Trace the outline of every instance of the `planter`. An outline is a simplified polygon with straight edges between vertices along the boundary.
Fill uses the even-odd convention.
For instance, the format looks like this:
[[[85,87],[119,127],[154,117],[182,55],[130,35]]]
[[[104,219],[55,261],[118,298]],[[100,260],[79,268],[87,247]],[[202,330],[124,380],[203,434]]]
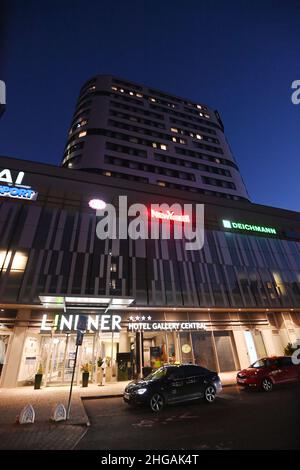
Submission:
[[[101,368],[99,371],[98,369],[97,376],[97,384],[101,385],[102,384],[103,374]]]
[[[35,376],[34,385],[34,389],[40,389],[41,387],[42,380],[43,374],[36,374]]]
[[[88,387],[89,377],[89,372],[83,372],[82,375],[82,387]]]
[[[104,381],[109,382],[112,380],[112,369],[109,365],[109,367],[106,367],[105,374],[105,378],[106,380]]]

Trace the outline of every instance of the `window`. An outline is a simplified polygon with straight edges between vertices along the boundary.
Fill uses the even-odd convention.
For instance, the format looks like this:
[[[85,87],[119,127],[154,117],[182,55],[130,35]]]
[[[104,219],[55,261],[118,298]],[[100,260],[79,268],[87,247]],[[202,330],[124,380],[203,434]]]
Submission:
[[[117,272],[117,264],[115,263],[111,263],[110,271],[113,272]]]
[[[116,288],[116,279],[111,279],[109,284],[111,289],[115,290]]]
[[[167,148],[167,145],[163,144],[160,144],[160,148],[161,150],[165,150],[166,152]]]
[[[79,133],[78,137],[80,138],[86,136],[87,132],[85,131],[83,131]]]
[[[280,367],[292,366],[293,365],[291,357],[287,357],[289,356],[285,357],[282,357],[278,359],[279,368]]]
[[[204,138],[199,134],[196,134],[196,138],[200,140]]]
[[[105,176],[111,176],[111,172],[107,171],[104,171],[103,174]]]
[[[162,187],[165,187],[166,185],[166,183],[162,181],[157,181],[157,184]]]
[[[176,128],[171,127],[170,131],[171,129],[171,132],[178,133],[178,129]]]
[[[168,373],[167,375],[170,380],[174,380],[183,379],[184,377],[184,372],[183,367],[177,367],[175,368],[171,367],[173,368],[168,368]]]
[[[16,252],[13,256],[12,252],[3,250],[1,251],[0,252],[0,270],[5,271],[7,270],[11,262],[10,271],[11,272],[24,272],[27,262],[28,257],[27,255],[22,253],[23,252]],[[12,258],[12,262],[11,261]]]

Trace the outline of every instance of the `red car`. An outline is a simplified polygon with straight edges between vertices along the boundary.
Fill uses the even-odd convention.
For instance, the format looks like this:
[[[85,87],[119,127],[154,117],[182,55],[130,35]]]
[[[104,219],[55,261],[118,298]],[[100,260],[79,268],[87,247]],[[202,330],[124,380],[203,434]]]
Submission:
[[[240,371],[237,375],[237,384],[246,387],[253,387],[260,388],[266,392],[271,391],[275,384],[300,382],[300,365],[294,365],[290,356],[281,356],[279,357],[275,357],[263,358],[258,360],[247,368]]]

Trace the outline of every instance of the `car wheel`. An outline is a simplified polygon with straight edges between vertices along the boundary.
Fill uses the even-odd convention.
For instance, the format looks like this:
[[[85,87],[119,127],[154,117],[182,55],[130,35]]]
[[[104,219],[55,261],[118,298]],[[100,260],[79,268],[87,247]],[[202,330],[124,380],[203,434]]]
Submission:
[[[263,391],[268,392],[270,392],[271,391],[273,387],[273,383],[272,382],[269,378],[265,378],[262,382],[262,387]]]
[[[214,386],[213,385],[209,385],[205,388],[204,395],[204,400],[208,403],[213,403],[216,397],[216,390]]]
[[[164,400],[163,396],[158,393],[155,393],[150,399],[150,407],[153,412],[158,412],[162,410],[164,406]]]

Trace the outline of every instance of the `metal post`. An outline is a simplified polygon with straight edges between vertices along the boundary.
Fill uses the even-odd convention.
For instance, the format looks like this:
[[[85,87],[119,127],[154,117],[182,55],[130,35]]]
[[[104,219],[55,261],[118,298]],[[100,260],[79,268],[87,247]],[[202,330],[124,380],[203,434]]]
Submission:
[[[67,409],[67,414],[66,418],[69,419],[70,413],[71,401],[73,385],[74,378],[76,366],[78,350],[79,346],[77,344],[76,347],[74,362],[72,376],[70,388],[68,404]]]

